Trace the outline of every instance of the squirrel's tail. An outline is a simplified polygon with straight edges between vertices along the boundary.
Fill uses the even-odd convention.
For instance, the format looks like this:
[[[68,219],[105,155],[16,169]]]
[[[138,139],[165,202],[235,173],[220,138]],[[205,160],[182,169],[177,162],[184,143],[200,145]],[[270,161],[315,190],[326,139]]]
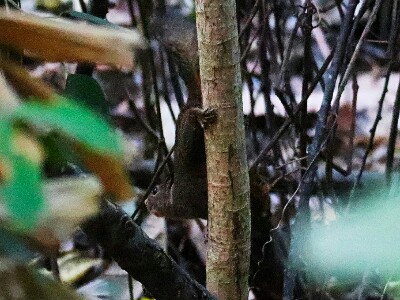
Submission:
[[[178,68],[179,74],[185,83],[188,91],[188,104],[201,106],[201,91],[199,67],[199,60],[196,27],[195,23],[186,18],[178,12],[174,12],[173,10],[167,10],[166,14],[156,13],[152,18],[150,26],[151,33],[166,51]]]

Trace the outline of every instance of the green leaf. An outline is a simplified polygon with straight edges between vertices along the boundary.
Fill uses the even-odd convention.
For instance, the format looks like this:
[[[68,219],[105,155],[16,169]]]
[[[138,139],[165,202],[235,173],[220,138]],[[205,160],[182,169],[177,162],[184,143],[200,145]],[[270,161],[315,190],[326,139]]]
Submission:
[[[4,116],[1,116],[0,121],[0,137],[1,141],[0,146],[0,153],[2,157],[3,158],[8,157],[12,154],[11,147],[12,142],[11,144],[12,133],[13,131],[12,124],[9,118],[5,118]]]
[[[65,90],[65,95],[73,100],[82,100],[78,102],[82,103],[92,109],[107,119],[109,118],[109,106],[106,100],[102,89],[96,80],[90,76],[78,74],[69,74],[67,78]]]
[[[352,203],[357,204],[357,210],[352,205],[352,210],[342,216],[335,222],[327,226],[313,226],[311,232],[303,231],[304,236],[299,238],[298,241],[305,241],[309,233],[310,241],[309,256],[305,262],[315,274],[316,278],[323,274],[320,278],[327,278],[326,274],[330,273],[343,278],[356,278],[364,273],[366,269],[379,270],[379,274],[390,276],[394,274],[400,274],[400,262],[399,258],[400,240],[400,224],[398,220],[400,213],[400,202],[399,174],[394,174],[394,184],[388,189],[382,173],[381,175],[382,184],[379,188],[376,184],[380,181],[371,182],[363,191],[364,197],[353,199]]]
[[[69,142],[67,138],[57,132],[53,131],[48,134],[39,137],[41,145],[45,150],[46,156],[44,165],[46,176],[51,177],[57,177],[67,174],[68,175],[78,173],[78,174],[83,172],[83,166],[80,165],[80,161]]]
[[[95,25],[99,25],[115,29],[121,29],[121,27],[106,20],[86,13],[74,11],[68,11],[62,13],[61,16],[76,20],[87,21],[87,22]]]
[[[82,143],[96,151],[102,152],[116,156],[122,156],[122,151],[120,146],[120,142],[112,127],[108,125],[106,121],[89,109],[81,105],[77,104],[62,97],[58,97],[51,104],[38,101],[33,101],[26,103],[15,110],[13,117],[20,120],[39,126],[50,127],[57,130]]]
[[[40,166],[33,163],[21,155],[12,155],[11,159],[13,168],[12,173],[12,177],[10,180],[6,180],[2,185],[2,192],[8,208],[11,214],[21,228],[25,230],[31,229],[35,226],[44,207],[44,200],[42,192],[41,179],[41,173]]]
[[[0,116],[0,161],[8,173],[0,184],[0,192],[10,213],[20,228],[26,230],[34,228],[44,208],[44,199],[42,189],[42,179],[40,165],[30,160],[13,149],[13,139],[15,134],[12,122],[19,121],[26,122],[36,126],[55,129],[95,150],[118,156],[122,154],[117,136],[112,128],[101,117],[82,106],[59,96],[50,103],[32,101],[21,105],[15,110],[11,116]]]
[[[35,164],[22,155],[14,152],[12,148],[12,141],[14,134],[12,124],[9,119],[3,118],[0,122],[0,150],[2,164],[8,168],[10,173],[0,184],[0,191],[8,209],[18,226],[24,229],[32,228],[36,223],[40,213],[44,206],[44,202],[41,187],[41,173],[40,166]]]
[[[28,238],[19,231],[15,230],[10,224],[0,223],[0,254],[9,258],[16,262],[28,264],[35,256],[35,251],[31,249],[28,245]]]

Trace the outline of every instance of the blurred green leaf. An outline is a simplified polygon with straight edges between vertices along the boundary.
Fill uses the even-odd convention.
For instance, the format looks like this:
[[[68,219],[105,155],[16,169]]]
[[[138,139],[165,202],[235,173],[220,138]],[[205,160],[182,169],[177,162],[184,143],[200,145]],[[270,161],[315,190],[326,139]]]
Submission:
[[[39,162],[36,163],[14,149],[13,141],[15,134],[12,121],[20,121],[29,123],[39,127],[52,128],[82,143],[93,150],[117,156],[122,156],[118,138],[111,126],[99,116],[83,106],[58,96],[52,103],[38,101],[25,103],[17,108],[11,116],[3,116],[0,121],[0,156],[3,180],[0,186],[0,191],[7,207],[19,228],[26,229],[34,228],[44,207],[44,199],[42,189],[41,167]]]
[[[399,258],[400,240],[400,224],[398,220],[400,213],[400,190],[398,186],[399,174],[395,174],[396,181],[390,190],[384,183],[379,187],[372,184],[363,191],[364,197],[352,199],[358,203],[357,208],[331,224],[323,227],[315,226],[311,232],[311,250],[308,264],[314,268],[316,273],[322,273],[334,272],[344,277],[353,277],[358,276],[367,269],[377,270],[385,275],[400,274],[400,262]],[[365,193],[369,191],[369,196]]]
[[[37,251],[33,250],[28,246],[28,242],[27,238],[17,231],[10,226],[0,222],[0,252],[2,256],[6,256],[14,261],[21,263],[28,263],[34,258]]]
[[[41,186],[41,173],[40,166],[33,163],[23,156],[21,155],[12,155],[11,159],[12,163],[12,176],[10,180],[7,180],[2,183],[2,192],[8,208],[12,215],[17,221],[19,226],[24,230],[31,229],[35,226],[38,220],[40,213],[44,207],[44,201]]]
[[[4,116],[3,115],[1,119],[0,117],[0,136],[1,140],[0,147],[0,153],[3,159],[10,156],[12,154],[11,147],[11,141],[13,129],[12,126],[11,119]]]
[[[67,139],[58,133],[54,131],[47,135],[39,137],[40,141],[46,152],[46,156],[44,165],[45,173],[47,177],[58,177],[64,175],[70,175],[83,173],[84,168],[80,163],[79,159],[73,150]]]
[[[105,118],[109,120],[109,107],[108,103],[105,98],[103,91],[98,83],[95,79],[91,77],[86,75],[76,74],[69,74],[67,78],[65,90],[65,95],[74,100],[81,100],[79,102],[94,110]]]
[[[68,11],[62,13],[61,16],[76,20],[84,21],[88,21],[87,22],[95,25],[99,25],[111,28],[117,29],[121,29],[121,27],[106,20],[86,13],[74,11]]]
[[[38,126],[50,127],[57,130],[82,143],[96,151],[102,152],[116,156],[122,156],[122,151],[120,146],[120,142],[112,127],[98,115],[94,113],[89,109],[81,105],[77,104],[62,97],[58,97],[56,100],[49,104],[38,101],[32,101],[20,106],[14,113],[14,117],[23,121],[31,123]]]
[[[44,205],[43,196],[41,190],[41,175],[40,166],[30,161],[22,155],[14,152],[12,149],[12,141],[14,134],[12,125],[9,118],[3,118],[0,122],[0,150],[4,178],[0,185],[0,191],[8,209],[12,216],[16,219],[18,226],[24,229],[28,229],[34,226]]]
[[[0,185],[0,191],[7,207],[18,227],[25,230],[34,228],[44,207],[44,199],[42,187],[41,160],[33,161],[26,152],[16,149],[16,132],[13,126],[15,121],[22,121],[43,128],[52,128],[96,151],[117,156],[122,156],[118,137],[112,127],[98,115],[81,105],[62,97],[58,97],[51,102],[32,101],[20,105],[11,115],[0,118],[0,157],[2,181]]]

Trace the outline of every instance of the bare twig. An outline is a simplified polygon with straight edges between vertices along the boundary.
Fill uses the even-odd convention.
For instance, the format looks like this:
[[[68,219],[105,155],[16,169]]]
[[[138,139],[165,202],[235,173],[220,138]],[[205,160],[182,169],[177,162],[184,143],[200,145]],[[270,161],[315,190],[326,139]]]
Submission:
[[[387,70],[385,77],[385,81],[383,89],[378,104],[378,108],[376,116],[373,124],[371,129],[370,130],[370,136],[367,148],[364,154],[362,161],[361,167],[356,179],[355,186],[358,186],[361,181],[362,176],[365,169],[367,158],[373,147],[374,140],[377,128],[379,123],[382,118],[383,102],[384,104],[385,97],[388,90],[388,86],[392,69],[392,62],[391,62]]]
[[[398,121],[400,113],[400,80],[399,82],[396,97],[393,109],[393,112],[390,132],[387,150],[386,171],[386,175],[387,183],[390,184],[391,182],[393,168],[394,156],[395,146],[397,137],[398,129]]]
[[[281,28],[280,15],[277,13],[279,12],[278,5],[279,5],[277,0],[273,0],[272,2],[273,8],[272,7],[272,12],[274,16],[275,22],[275,35],[276,37],[278,50],[280,57],[281,61],[283,59],[284,51],[284,47],[282,39],[284,38],[284,30],[283,32]]]
[[[289,267],[285,270],[284,289],[284,297],[292,300],[294,291],[296,274],[298,274],[298,269],[300,261],[299,256],[304,251],[307,246],[307,238],[304,234],[300,235],[300,231],[306,231],[309,226],[310,213],[309,208],[309,200],[314,184],[314,180],[317,169],[317,161],[323,145],[327,139],[329,132],[327,126],[328,117],[331,107],[332,98],[340,68],[344,58],[347,41],[351,28],[353,17],[359,0],[350,0],[347,9],[346,14],[343,20],[337,44],[339,45],[334,55],[332,64],[327,73],[325,82],[326,86],[316,126],[314,138],[310,147],[308,162],[308,169],[305,173],[300,183],[301,190],[298,210],[295,223],[292,229],[292,238],[289,253]],[[300,236],[305,239],[303,241]]]
[[[312,61],[311,36],[313,27],[312,22],[312,17],[316,10],[315,7],[310,0],[307,0],[305,3],[304,12],[301,17],[303,21],[301,26],[302,30],[304,43],[303,52],[303,72],[302,95],[302,100],[305,99],[310,83],[312,79],[312,68],[309,67],[312,65]],[[304,157],[307,156],[307,151],[308,139],[306,123],[307,121],[307,100],[304,100],[304,104],[300,111],[300,127],[299,125],[300,133],[300,157]],[[307,160],[301,160],[301,167],[305,170],[307,167]],[[301,172],[302,175],[304,175],[304,171]]]
[[[169,152],[167,156],[166,156],[161,164],[153,176],[148,188],[140,201],[138,201],[136,210],[134,212],[131,217],[134,220],[141,209],[143,209],[145,199],[149,196],[163,170],[165,166],[168,162],[175,148],[175,145]]]
[[[245,80],[248,87],[249,92],[250,104],[251,110],[250,108],[249,121],[249,127],[251,131],[251,134],[254,148],[256,152],[258,152],[260,147],[260,145],[257,138],[257,130],[255,122],[254,106],[255,106],[254,90],[254,86],[251,74],[247,73],[244,77],[244,81]]]
[[[359,86],[358,84],[356,75],[353,75],[353,86],[352,84],[353,90],[352,111],[352,115],[350,132],[349,141],[350,147],[350,151],[348,152],[346,161],[347,163],[347,175],[350,175],[352,171],[353,164],[352,164],[354,149],[354,142],[356,126],[357,107],[358,95]]]
[[[341,0],[335,0],[335,4],[338,10],[339,14],[341,18],[342,20],[344,16],[343,8],[342,10],[341,4]]]
[[[166,103],[172,118],[173,122],[176,123],[176,118],[172,108],[171,101],[170,96],[169,98],[169,93],[166,75],[165,68],[166,65],[165,64],[163,52],[160,47],[159,51],[161,75],[163,88],[163,97]]]
[[[247,31],[251,24],[253,19],[256,14],[258,10],[258,5],[260,1],[261,0],[256,0],[256,2],[255,2],[251,12],[250,12],[249,16],[244,25],[241,29],[239,34],[239,38],[240,40],[246,31],[247,33]]]
[[[283,83],[284,82],[284,78],[287,77],[287,71],[293,46],[294,40],[297,34],[297,32],[300,27],[301,23],[300,18],[297,18],[296,24],[295,25],[292,31],[284,54],[284,58],[282,63],[281,68],[276,85],[275,85],[277,89],[283,90],[282,82]]]
[[[269,137],[271,137],[273,132],[275,132],[275,126],[273,109],[273,105],[271,101],[271,82],[269,77],[270,73],[270,62],[267,57],[266,32],[267,21],[266,12],[265,2],[261,1],[259,4],[259,22],[261,26],[261,34],[258,43],[258,56],[260,63],[261,67],[261,71],[260,75],[261,83],[260,90],[263,96],[266,110],[265,114],[266,122],[266,132]]]
[[[340,101],[339,100],[350,77],[351,73],[353,70],[356,60],[358,57],[361,47],[362,44],[366,36],[369,32],[371,28],[371,27],[375,20],[378,12],[383,0],[377,0],[374,6],[363,31],[356,46],[353,54],[347,67],[343,77],[341,80],[334,102]]]
[[[131,23],[132,27],[137,27],[137,23],[134,10],[133,0],[127,0],[129,14],[131,18]],[[82,1],[84,0],[79,0]]]
[[[254,42],[258,37],[258,35],[260,31],[260,29],[257,29],[257,30],[252,38],[247,44],[246,48],[243,50],[241,54],[240,61],[244,61],[244,60],[247,56],[247,55],[251,48]]]
[[[289,127],[294,120],[288,118],[284,123],[278,130],[272,138],[268,144],[261,152],[251,165],[250,167],[250,171],[253,171],[261,161],[266,154],[271,150],[274,145],[278,140],[285,132]],[[319,72],[316,76],[311,84],[309,89],[305,97],[301,101],[292,115],[296,116],[300,110],[300,109],[306,100],[311,95],[314,90],[320,79],[323,75],[328,67],[333,57],[333,51],[325,61]]]
[[[398,26],[400,19],[400,11],[397,0],[396,2],[395,0],[393,8],[392,17],[391,31],[389,40],[389,44],[387,54],[390,60],[388,68],[385,77],[385,81],[384,85],[379,102],[378,103],[378,108],[376,117],[372,127],[370,130],[370,136],[367,148],[365,153],[363,157],[362,164],[355,183],[355,187],[358,186],[361,180],[363,172],[364,171],[368,155],[372,149],[376,131],[379,122],[382,118],[382,113],[383,105],[387,91],[388,91],[388,86],[393,67],[395,55],[395,51],[394,50],[397,38],[398,32]]]
[[[158,140],[160,138],[159,137],[156,131],[154,131],[146,121],[142,118],[133,98],[128,89],[126,87],[126,93],[128,98],[128,102],[130,110],[133,112],[139,122],[149,135]]]
[[[183,108],[184,102],[183,94],[179,81],[179,76],[175,66],[171,58],[170,54],[167,53],[167,61],[170,77],[170,78],[175,96],[175,98],[178,104],[179,108]]]

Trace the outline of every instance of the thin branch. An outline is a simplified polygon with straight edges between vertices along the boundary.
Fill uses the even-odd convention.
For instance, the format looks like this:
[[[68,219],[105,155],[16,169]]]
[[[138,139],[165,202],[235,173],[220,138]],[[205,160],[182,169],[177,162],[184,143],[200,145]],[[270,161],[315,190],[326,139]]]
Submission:
[[[345,73],[342,79],[341,80],[334,102],[338,102],[350,77],[351,73],[353,70],[356,60],[357,59],[362,45],[365,38],[369,32],[371,28],[371,27],[375,20],[380,7],[383,1],[384,0],[377,0],[370,15],[363,31],[355,48],[354,52],[348,65],[347,66]]]
[[[127,0],[129,14],[131,18],[131,26],[133,27],[137,27],[137,23],[134,10],[133,0]],[[84,0],[79,0],[82,1]]]
[[[241,29],[239,34],[239,38],[240,40],[246,31],[247,33],[247,31],[251,24],[253,19],[256,14],[258,9],[258,5],[260,0],[256,0],[256,1],[253,7],[251,12],[250,12],[249,16],[244,25]]]
[[[290,59],[291,53],[293,49],[294,39],[296,38],[297,32],[300,27],[301,23],[300,18],[297,18],[296,24],[295,25],[292,31],[284,54],[284,58],[282,63],[281,68],[276,86],[276,88],[283,90],[282,84],[286,75]]]
[[[171,101],[170,96],[169,98],[169,93],[166,75],[165,68],[165,64],[163,52],[160,47],[159,52],[160,62],[161,76],[163,88],[163,96],[169,110],[171,116],[174,123],[176,123],[176,118],[172,108]]]
[[[258,41],[258,54],[257,58],[260,63],[260,80],[261,82],[260,91],[263,97],[265,105],[265,132],[270,139],[275,131],[276,133],[275,115],[273,111],[274,107],[271,100],[271,79],[270,81],[271,63],[267,54],[267,28],[268,16],[266,4],[263,0],[259,4],[259,21],[261,29],[261,33],[260,37]],[[277,144],[273,149],[274,160],[276,163],[281,155]],[[286,101],[282,101],[282,104],[286,104]]]
[[[161,174],[164,169],[165,166],[168,162],[172,154],[175,149],[174,145],[172,148],[164,159],[160,166],[159,166],[152,179],[145,193],[140,201],[138,201],[136,210],[134,212],[131,217],[134,221],[139,212],[144,206],[144,202],[150,194]]]
[[[356,29],[358,29],[358,27],[363,15],[364,15],[368,8],[370,3],[373,0],[367,0],[363,2],[359,11],[353,22],[353,26],[349,36],[347,45],[346,47],[345,62],[342,67],[340,72],[341,80],[340,79],[339,84],[342,82],[344,73],[347,65],[351,58],[352,53],[353,53],[355,48],[354,43],[354,38],[356,33]]]
[[[87,13],[88,10],[87,9],[86,2],[85,4],[84,0],[79,0],[79,2],[81,9],[83,13]]]
[[[388,184],[392,183],[391,182],[393,169],[394,157],[395,146],[397,137],[398,129],[398,121],[400,113],[400,79],[399,82],[394,105],[390,132],[387,150],[386,171],[386,179]]]
[[[250,41],[247,44],[246,48],[242,51],[240,59],[240,61],[244,61],[244,60],[247,56],[247,55],[251,48],[254,42],[258,37],[258,33],[260,32],[260,28],[259,30],[258,28],[256,32]]]
[[[370,136],[367,148],[365,153],[363,157],[362,164],[355,183],[355,187],[358,186],[361,180],[363,172],[365,168],[368,155],[372,149],[376,131],[380,120],[382,119],[382,115],[383,105],[387,91],[388,91],[388,86],[394,63],[395,56],[395,52],[394,50],[398,33],[399,33],[398,27],[400,20],[400,10],[398,5],[398,1],[394,1],[392,16],[391,31],[389,40],[389,44],[387,54],[390,60],[388,68],[385,77],[385,81],[384,85],[378,105],[377,114],[372,127],[370,130]]]
[[[351,29],[353,17],[359,0],[350,0],[347,9],[346,14],[343,20],[337,44],[339,45],[334,55],[332,64],[327,73],[325,82],[326,86],[320,110],[318,116],[314,137],[310,148],[308,160],[308,169],[305,173],[300,183],[301,192],[299,205],[291,235],[292,238],[289,253],[289,265],[285,271],[284,286],[284,296],[287,299],[293,299],[296,279],[300,262],[299,257],[303,252],[307,246],[307,236],[300,233],[308,230],[310,217],[309,200],[314,184],[314,180],[318,165],[317,163],[322,147],[325,143],[328,137],[329,132],[327,126],[328,117],[331,107],[332,98],[340,68],[342,64],[345,53],[348,37]]]
[[[308,0],[305,4],[304,12],[300,18],[303,20],[301,27],[302,27],[303,38],[304,42],[303,55],[303,72],[302,95],[302,100],[304,99],[308,90],[310,83],[312,79],[312,68],[309,67],[312,65],[312,61],[311,36],[313,27],[312,22],[312,17],[316,10],[312,2]],[[307,119],[307,100],[305,100],[303,105],[300,111],[300,127],[299,125],[300,133],[300,157],[304,157],[307,156],[307,152],[308,138],[306,125]],[[307,160],[302,160],[301,165],[302,169],[307,169]],[[304,176],[304,170],[300,173]]]
[[[250,126],[253,144],[256,153],[259,151],[260,147],[260,143],[258,142],[257,135],[257,130],[255,122],[254,106],[255,106],[254,90],[254,86],[252,78],[250,74],[246,74],[245,79],[249,90],[250,104],[251,108],[250,112],[249,119]]]
[[[132,96],[127,88],[125,89],[128,99],[128,104],[131,111],[132,111],[139,122],[149,135],[158,140],[159,138],[158,133],[150,127],[150,126],[142,117],[138,109]]]
[[[350,175],[352,171],[353,163],[352,164],[353,159],[354,147],[354,142],[356,126],[357,107],[358,97],[359,86],[358,84],[356,75],[353,75],[353,84],[352,86],[353,90],[352,111],[352,115],[350,133],[349,142],[350,146],[350,150],[348,153],[346,161],[347,163],[347,175]]]
[[[253,171],[261,161],[266,154],[271,150],[274,145],[278,140],[286,131],[294,120],[288,118],[275,134],[272,138],[268,144],[261,152],[258,156],[250,166],[249,171]],[[302,106],[312,93],[314,90],[320,79],[323,75],[328,67],[333,57],[333,51],[327,58],[324,63],[319,72],[316,76],[311,84],[309,89],[305,97],[301,100],[293,114],[294,118],[298,114]]]
[[[388,90],[388,86],[392,70],[393,63],[391,62],[387,70],[385,77],[385,81],[383,89],[378,104],[378,108],[376,116],[373,124],[370,130],[370,136],[367,148],[364,154],[362,161],[361,167],[356,179],[355,186],[359,186],[363,173],[365,169],[367,159],[373,147],[373,145],[377,128],[379,123],[382,118],[383,102],[384,104],[385,97]]]
[[[278,50],[280,57],[281,61],[283,59],[284,53],[284,47],[283,43],[282,38],[284,38],[284,30],[283,32],[281,28],[280,19],[278,13],[279,9],[277,8],[279,7],[277,1],[278,0],[274,0],[272,1],[273,9],[272,7],[272,12],[274,16],[275,22],[275,34],[277,42]]]
[[[180,83],[179,82],[179,76],[170,54],[166,53],[167,55],[167,61],[170,78],[175,96],[176,101],[177,101],[179,108],[182,108],[184,104],[184,99],[183,94]]]
[[[343,8],[342,10],[341,4],[341,0],[334,0],[338,11],[341,18],[342,20],[344,16]]]

